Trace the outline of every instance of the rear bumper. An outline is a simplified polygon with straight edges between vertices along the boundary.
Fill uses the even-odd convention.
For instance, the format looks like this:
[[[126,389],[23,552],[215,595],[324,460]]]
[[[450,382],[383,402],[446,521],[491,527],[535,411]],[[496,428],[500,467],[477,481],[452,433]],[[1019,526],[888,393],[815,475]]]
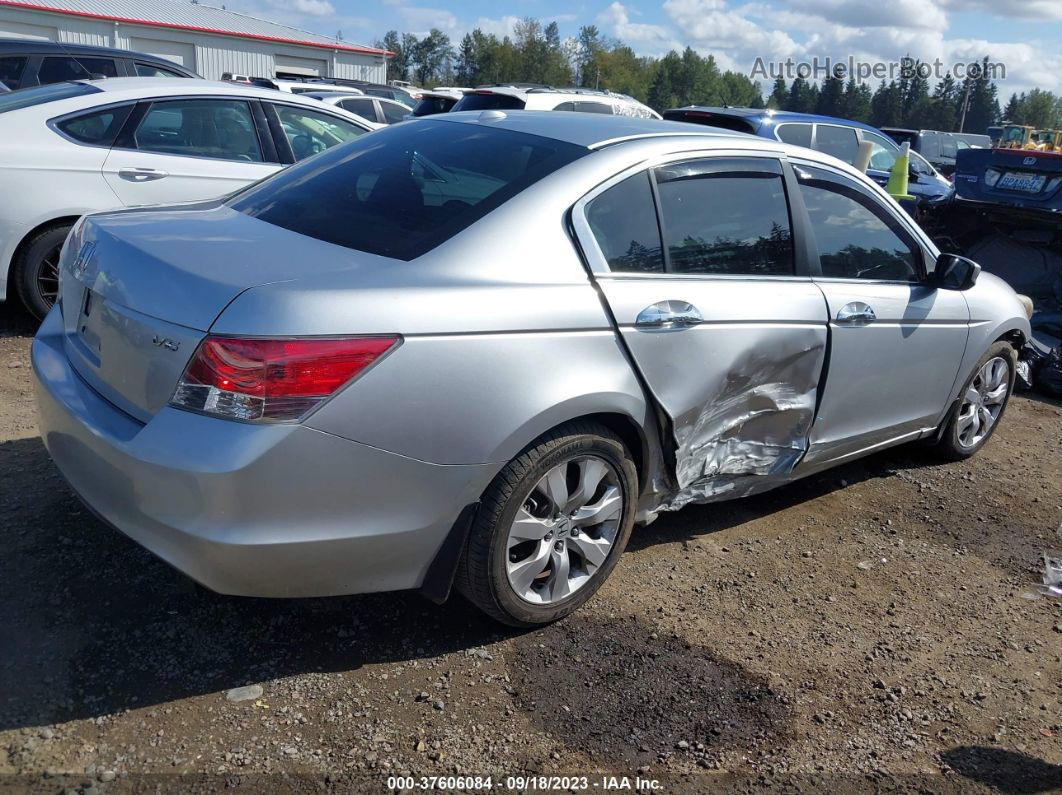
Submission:
[[[166,407],[144,425],[124,414],[88,387],[73,371],[63,351],[60,310],[52,310],[32,345],[42,439],[58,468],[79,496],[103,519],[193,579],[220,593],[265,597],[321,596],[417,588],[463,506],[476,501],[497,468],[493,465],[439,466],[407,458],[299,425],[254,425],[216,419]]]

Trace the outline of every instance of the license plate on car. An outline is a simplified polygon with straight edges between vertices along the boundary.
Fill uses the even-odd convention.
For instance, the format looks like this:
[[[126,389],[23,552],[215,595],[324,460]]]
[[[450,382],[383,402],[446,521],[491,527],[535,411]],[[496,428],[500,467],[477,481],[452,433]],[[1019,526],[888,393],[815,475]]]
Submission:
[[[1006,172],[999,181],[998,186],[1000,188],[1033,193],[1042,191],[1047,176],[1014,172]]]

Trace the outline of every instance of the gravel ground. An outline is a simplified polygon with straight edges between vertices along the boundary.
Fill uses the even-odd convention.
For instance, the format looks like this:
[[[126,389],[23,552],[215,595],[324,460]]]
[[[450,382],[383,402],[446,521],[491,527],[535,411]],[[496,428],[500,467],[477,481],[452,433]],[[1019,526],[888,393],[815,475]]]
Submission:
[[[624,560],[596,597],[578,615],[538,632],[518,633],[492,624],[458,598],[440,607],[407,593],[302,601],[248,600],[197,592],[181,576],[90,515],[63,485],[37,436],[28,355],[32,323],[3,306],[0,310],[0,789],[60,791],[385,791],[389,775],[493,775],[496,789],[511,774],[589,775],[588,789],[606,789],[608,775],[659,780],[664,791],[787,789],[1044,792],[1062,788],[1062,604],[1027,597],[1042,575],[1041,551],[1062,548],[1062,404],[1037,398],[1016,398],[992,444],[970,462],[940,466],[914,447],[897,449],[759,497],[671,514],[636,532]]]

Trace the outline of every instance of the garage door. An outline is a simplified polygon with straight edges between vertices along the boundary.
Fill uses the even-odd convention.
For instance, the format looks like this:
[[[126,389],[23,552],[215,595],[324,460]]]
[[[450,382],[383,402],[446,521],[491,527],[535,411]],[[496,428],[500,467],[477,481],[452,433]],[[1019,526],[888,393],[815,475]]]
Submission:
[[[183,66],[188,69],[195,70],[195,45],[186,43],[135,37],[130,37],[130,49],[163,58]]]
[[[27,24],[19,22],[0,20],[0,37],[54,41],[58,39],[57,29],[53,27]]]
[[[308,77],[320,77],[328,74],[326,61],[299,57],[275,55],[275,72],[277,76]]]

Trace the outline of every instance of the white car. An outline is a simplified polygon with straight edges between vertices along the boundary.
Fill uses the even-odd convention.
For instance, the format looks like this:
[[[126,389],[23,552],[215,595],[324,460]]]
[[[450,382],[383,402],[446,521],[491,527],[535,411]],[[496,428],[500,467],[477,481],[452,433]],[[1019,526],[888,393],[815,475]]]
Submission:
[[[276,79],[270,79],[258,84],[265,88],[275,86],[277,90],[289,93],[298,94],[326,91],[351,95],[364,95],[363,91],[354,87],[337,84],[325,83],[318,81],[299,81]]]
[[[506,85],[482,86],[466,92],[453,108],[452,112],[480,110],[521,110],[568,111],[660,119],[660,114],[630,96],[607,91],[585,88],[555,88],[550,86],[524,85]]]
[[[370,124],[380,127],[399,122],[409,118],[411,114],[411,109],[402,103],[385,98],[367,95],[355,96],[348,94],[333,92],[329,90],[304,94],[327,104],[334,105],[361,117]]]
[[[119,207],[200,200],[227,195],[290,164],[370,131],[376,127],[339,107],[272,89],[171,78],[110,78],[105,80],[68,82],[25,89],[0,95],[0,246],[0,301],[16,293],[31,312],[42,317],[55,301],[58,287],[56,261],[67,232],[82,214]]]

